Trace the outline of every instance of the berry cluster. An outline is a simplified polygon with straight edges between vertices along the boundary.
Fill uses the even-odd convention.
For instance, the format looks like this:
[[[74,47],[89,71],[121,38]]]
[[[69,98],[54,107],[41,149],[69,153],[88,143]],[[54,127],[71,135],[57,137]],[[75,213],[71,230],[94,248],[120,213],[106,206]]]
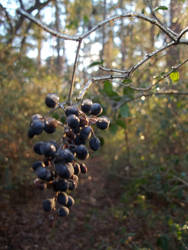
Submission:
[[[69,209],[75,202],[70,193],[70,192],[78,187],[78,177],[81,173],[86,175],[87,171],[87,165],[82,162],[89,157],[89,151],[97,151],[100,146],[100,140],[95,134],[92,126],[94,125],[98,128],[103,130],[109,128],[110,121],[105,117],[97,117],[104,111],[100,104],[91,102],[93,101],[87,99],[83,101],[80,108],[76,105],[64,107],[59,101],[59,97],[55,94],[48,94],[46,97],[45,102],[48,107],[54,109],[59,108],[63,110],[67,120],[63,123],[53,118],[44,116],[37,114],[33,115],[30,124],[27,137],[32,138],[36,135],[40,134],[44,131],[49,134],[54,133],[56,130],[57,126],[61,126],[64,130],[59,142],[53,140],[45,141],[40,141],[35,144],[33,148],[34,152],[42,156],[42,160],[33,163],[32,167],[37,177],[35,184],[42,189],[48,188],[52,187],[55,193],[54,197],[43,201],[43,209],[48,212],[53,211],[57,211],[58,216],[67,216],[69,213]]]

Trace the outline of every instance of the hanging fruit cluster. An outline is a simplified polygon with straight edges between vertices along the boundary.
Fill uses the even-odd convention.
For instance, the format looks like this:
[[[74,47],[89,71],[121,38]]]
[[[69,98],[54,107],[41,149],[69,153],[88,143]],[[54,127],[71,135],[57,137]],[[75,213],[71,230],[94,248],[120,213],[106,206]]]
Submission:
[[[98,103],[94,103],[90,100],[86,99],[82,102],[81,107],[75,105],[64,107],[59,101],[59,97],[55,94],[48,94],[46,97],[45,102],[48,107],[52,109],[61,108],[65,114],[66,118],[65,124],[51,117],[43,116],[39,114],[36,114],[32,116],[28,133],[28,137],[31,138],[42,133],[44,131],[49,134],[55,133],[57,126],[61,126],[63,128],[63,132],[59,142],[53,140],[45,141],[40,141],[35,144],[33,148],[35,153],[42,156],[42,160],[37,161],[33,163],[32,167],[37,177],[35,181],[35,184],[42,189],[49,188],[53,188],[54,192],[54,197],[52,197],[43,201],[43,209],[48,212],[56,212],[60,216],[67,216],[71,207],[75,202],[70,193],[78,187],[78,177],[81,173],[86,175],[87,171],[87,166],[83,161],[89,158],[89,151],[96,151],[99,149],[101,142],[94,132],[93,125],[102,130],[108,129],[110,123],[109,119],[105,117],[97,117],[102,114],[103,110],[102,106]]]

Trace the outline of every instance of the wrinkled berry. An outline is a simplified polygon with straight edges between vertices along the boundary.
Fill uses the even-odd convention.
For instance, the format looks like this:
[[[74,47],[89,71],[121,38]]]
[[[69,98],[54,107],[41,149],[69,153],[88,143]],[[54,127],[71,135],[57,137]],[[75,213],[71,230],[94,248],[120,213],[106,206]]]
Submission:
[[[98,128],[103,130],[108,128],[110,124],[110,123],[109,119],[105,117],[101,117],[100,119],[99,117],[96,123],[96,125]]]
[[[81,172],[82,174],[86,174],[88,170],[86,164],[82,163],[80,165]]]

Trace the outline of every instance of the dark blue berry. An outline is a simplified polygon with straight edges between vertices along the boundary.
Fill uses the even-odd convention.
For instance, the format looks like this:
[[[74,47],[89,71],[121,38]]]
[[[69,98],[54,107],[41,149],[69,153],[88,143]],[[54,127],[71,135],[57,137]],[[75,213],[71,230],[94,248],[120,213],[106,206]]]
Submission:
[[[67,179],[69,179],[74,173],[74,169],[72,165],[73,164],[66,164],[66,165],[62,163],[56,163],[55,166],[56,173],[61,177]]]
[[[29,138],[33,138],[35,134],[32,128],[30,127],[28,130],[28,136]]]
[[[81,109],[84,113],[89,114],[91,109],[92,103],[92,101],[88,99],[86,99],[82,102]]]
[[[31,124],[30,127],[31,128],[33,133],[36,135],[37,135],[41,134],[44,128],[44,122],[38,119],[34,119]]]
[[[100,119],[99,117],[96,123],[96,125],[98,128],[103,130],[108,128],[110,124],[110,123],[109,119],[105,117],[101,117]]]
[[[60,192],[59,194],[58,192],[57,200],[59,204],[63,205],[67,205],[68,201],[68,195],[64,192]]]
[[[76,115],[75,115],[74,114],[67,117],[67,123],[70,128],[75,129],[78,127],[79,127],[80,120],[79,119]]]
[[[99,149],[100,145],[100,140],[96,137],[92,137],[89,141],[90,148],[95,151],[97,151]]]
[[[56,162],[61,161],[68,163],[69,162],[73,162],[74,158],[74,156],[72,152],[68,149],[62,149],[64,150],[60,150],[56,155],[56,160],[55,160]]]
[[[72,196],[68,196],[68,201],[66,206],[69,208],[75,204],[75,202]]]
[[[46,199],[48,200],[44,200],[43,203],[43,207],[44,211],[49,212],[55,208],[55,204],[54,199]]]
[[[41,150],[41,149],[44,144],[44,142],[42,141],[40,141],[36,143],[33,148],[34,152],[40,155],[42,155],[43,154]]]
[[[87,159],[89,156],[89,154],[87,148],[83,145],[78,145],[76,148],[76,155],[78,159],[83,160]]]
[[[57,125],[57,121],[54,119],[49,119],[45,121],[45,123],[44,128],[45,132],[50,134],[55,132],[56,130]]]
[[[65,113],[67,117],[74,114],[74,115],[78,116],[79,114],[78,108],[75,106],[69,106],[65,109]]]
[[[82,174],[86,174],[88,170],[86,164],[82,163],[80,165],[81,172]]]
[[[79,163],[75,163],[73,167],[74,167],[74,175],[78,175],[82,172],[81,171]]]
[[[47,157],[54,157],[56,152],[56,148],[53,143],[47,142],[46,142],[42,144],[40,148],[41,153]]]
[[[64,192],[68,190],[69,186],[69,184],[67,180],[63,179],[63,180],[54,181],[53,183],[53,187],[55,191],[63,191]]]
[[[67,207],[63,206],[59,208],[58,211],[58,215],[64,217],[69,215],[69,209]]]
[[[51,173],[47,168],[43,167],[40,167],[36,168],[35,172],[38,178],[42,179],[43,180],[48,180],[46,181],[50,180],[52,175],[51,174]]]
[[[91,135],[92,131],[92,128],[89,126],[82,128],[80,132],[80,137],[85,140],[89,139]]]
[[[98,103],[94,103],[93,105],[92,103],[91,109],[91,113],[92,115],[96,115],[96,116],[101,114],[103,111],[103,110],[102,106]]]
[[[44,169],[45,165],[44,162],[40,161],[37,161],[33,163],[32,166],[33,170],[35,170],[40,167],[43,167]]]
[[[45,99],[45,101],[46,105],[50,108],[55,108],[59,102],[59,97],[55,94],[51,93],[47,95]]]

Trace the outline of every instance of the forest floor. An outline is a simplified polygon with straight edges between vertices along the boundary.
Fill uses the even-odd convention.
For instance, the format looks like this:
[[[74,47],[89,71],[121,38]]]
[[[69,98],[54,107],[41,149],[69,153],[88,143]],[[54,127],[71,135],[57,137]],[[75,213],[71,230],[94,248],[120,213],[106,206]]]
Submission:
[[[155,249],[162,249],[160,248],[139,248],[145,240],[152,245],[155,245],[153,232],[158,229],[149,230],[142,216],[128,216],[122,213],[122,209],[118,209],[123,205],[120,203],[121,187],[117,179],[109,178],[105,170],[103,159],[99,157],[92,161],[88,162],[88,174],[80,176],[78,189],[72,194],[76,202],[73,208],[71,208],[70,215],[65,218],[58,218],[55,220],[47,213],[42,210],[41,204],[43,199],[48,198],[50,194],[39,190],[33,186],[19,188],[19,191],[10,191],[7,198],[5,193],[0,200],[0,250],[33,250],[37,249],[44,250],[99,250],[103,250]],[[156,210],[158,205],[154,207]]]

